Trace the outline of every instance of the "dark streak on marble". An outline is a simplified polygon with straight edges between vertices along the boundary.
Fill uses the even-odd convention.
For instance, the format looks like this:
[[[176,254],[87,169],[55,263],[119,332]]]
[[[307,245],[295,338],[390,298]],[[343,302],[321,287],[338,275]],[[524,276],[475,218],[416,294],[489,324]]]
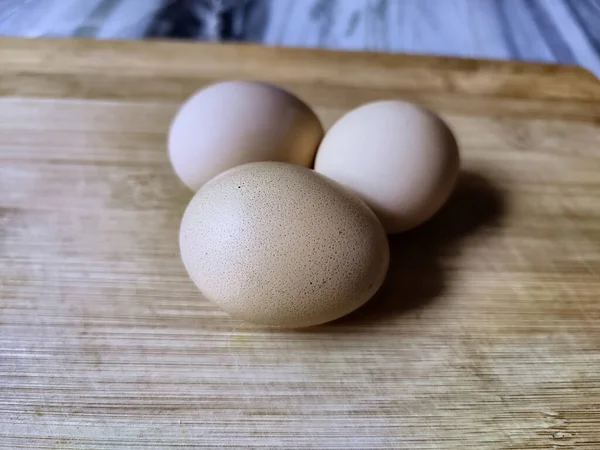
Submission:
[[[175,0],[167,3],[157,14],[147,30],[146,37],[153,37],[186,38],[193,38],[202,34],[203,22],[196,15],[192,6],[189,1]]]
[[[237,8],[231,8],[223,12],[221,16],[222,21],[221,32],[221,38],[226,41],[239,41],[260,42],[263,37],[269,21],[269,6],[265,0],[251,0],[246,2],[241,6]]]
[[[310,18],[318,22],[318,45],[322,47],[329,41],[331,30],[334,23],[337,7],[337,0],[317,0],[310,10]]]
[[[575,17],[583,32],[597,53],[600,53],[600,0],[578,0],[577,2],[571,1],[566,2],[567,6]]]
[[[345,34],[346,37],[350,37],[355,33],[358,26],[361,20],[361,15],[358,11],[354,11],[352,14],[347,26]]]
[[[563,38],[560,32],[551,20],[547,12],[540,3],[539,0],[525,1],[524,5],[530,12],[540,33],[556,60],[566,64],[576,64],[577,62],[567,43]]]
[[[114,10],[118,4],[120,0],[106,0],[101,3],[93,10],[88,19],[93,22],[98,22],[110,14],[110,12]],[[76,29],[74,33],[75,37],[89,38],[94,36],[97,31],[96,27],[83,26]]]
[[[498,20],[500,21],[500,27],[502,35],[509,50],[511,56],[516,59],[522,59],[523,57],[520,51],[516,41],[512,33],[510,32],[511,28],[511,23],[509,17],[510,13],[507,9],[507,5],[506,2],[501,1],[497,1],[493,3],[495,8],[496,8]]]

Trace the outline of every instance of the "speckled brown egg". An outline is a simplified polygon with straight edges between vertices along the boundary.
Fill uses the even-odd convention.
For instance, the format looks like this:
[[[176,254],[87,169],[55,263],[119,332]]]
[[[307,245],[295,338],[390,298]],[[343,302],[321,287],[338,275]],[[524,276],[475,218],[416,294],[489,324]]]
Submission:
[[[183,217],[180,233],[181,256],[190,277],[206,297],[234,316],[253,323],[289,327],[302,327],[324,323],[345,315],[359,307],[372,297],[384,280],[389,262],[389,250],[385,231],[375,215],[361,200],[336,183],[306,168],[283,163],[265,162],[243,165],[224,172],[204,185],[192,199]]]
[[[290,92],[269,84],[249,81],[229,81],[208,86],[195,94],[184,103],[172,121],[168,138],[169,157],[177,175],[192,191],[197,191],[205,182],[224,171],[241,164],[262,161],[280,161],[307,167],[312,167],[316,150],[323,136],[323,127],[311,108]]]
[[[459,167],[459,154],[457,144],[451,131],[441,118],[432,112],[416,105],[400,101],[390,100],[366,104],[349,112],[336,122],[327,133],[320,146],[315,161],[315,170],[338,182],[351,190],[367,203],[377,215],[388,233],[404,231],[419,225],[434,215],[448,199],[457,178]]]

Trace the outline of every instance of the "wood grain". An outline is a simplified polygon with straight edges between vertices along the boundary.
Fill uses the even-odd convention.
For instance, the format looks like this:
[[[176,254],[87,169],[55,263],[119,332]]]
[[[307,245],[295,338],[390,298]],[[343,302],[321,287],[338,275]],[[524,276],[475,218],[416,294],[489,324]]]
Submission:
[[[145,448],[500,449],[600,449],[600,88],[595,77],[579,69],[539,65],[323,51],[151,42],[35,41],[0,39],[0,448],[57,449]],[[437,109],[448,121],[460,141],[465,169],[456,192],[447,207],[423,228],[391,239],[393,257],[389,280],[380,294],[362,309],[341,321],[304,331],[269,330],[235,321],[203,299],[188,279],[178,257],[177,236],[180,217],[190,195],[170,170],[164,146],[168,124],[182,98],[210,81],[244,77],[278,82],[308,100],[328,126],[349,108],[377,98],[402,97]]]

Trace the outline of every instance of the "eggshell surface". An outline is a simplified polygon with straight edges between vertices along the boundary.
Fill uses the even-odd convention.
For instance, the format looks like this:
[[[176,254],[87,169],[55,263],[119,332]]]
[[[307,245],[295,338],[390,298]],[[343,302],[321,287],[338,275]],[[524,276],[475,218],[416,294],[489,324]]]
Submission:
[[[283,163],[267,162],[247,164],[227,171],[205,184],[192,199],[183,217],[180,232],[180,246],[182,259],[191,278],[205,296],[231,314],[247,321],[261,324],[289,327],[299,327],[315,325],[336,319],[358,308],[373,296],[384,280],[389,262],[389,251],[386,233],[373,212],[359,199],[334,182],[306,168]]]
[[[214,84],[201,90],[187,100],[180,109],[171,124],[168,139],[169,156],[175,172],[190,189],[197,191],[205,182],[224,171],[241,164],[260,161],[281,161],[312,168],[316,150],[323,135],[322,125],[313,111],[294,95],[277,87],[264,83],[245,81],[233,81]]]
[[[367,104],[351,111],[338,120],[327,133],[318,150],[315,162],[315,170],[338,182],[351,190],[367,203],[377,215],[388,233],[394,233],[410,229],[428,220],[447,200],[454,186],[459,169],[459,154],[456,140],[447,125],[434,113],[409,103],[391,100]]]

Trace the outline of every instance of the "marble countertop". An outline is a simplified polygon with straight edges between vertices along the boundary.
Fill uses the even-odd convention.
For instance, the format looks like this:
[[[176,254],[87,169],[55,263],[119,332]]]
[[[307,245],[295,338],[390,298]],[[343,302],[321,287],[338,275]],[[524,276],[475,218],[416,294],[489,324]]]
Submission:
[[[600,75],[600,0],[143,0],[0,0],[0,35],[36,37],[81,37],[107,39],[130,39],[157,38],[248,41],[271,45],[443,55],[484,58],[550,62],[583,66]]]

